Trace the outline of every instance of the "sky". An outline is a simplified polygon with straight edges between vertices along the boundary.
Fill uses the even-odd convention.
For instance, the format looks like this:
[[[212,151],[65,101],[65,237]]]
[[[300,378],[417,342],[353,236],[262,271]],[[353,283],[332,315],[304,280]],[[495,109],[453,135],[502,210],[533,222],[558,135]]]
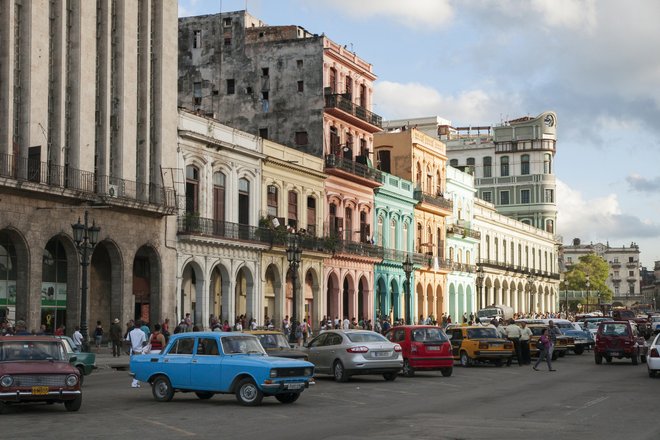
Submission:
[[[547,110],[556,111],[558,136],[555,163],[558,210],[557,232],[566,244],[579,237],[583,244],[592,242],[629,247],[633,242],[639,245],[641,264],[652,269],[660,254],[660,105],[660,1],[650,0],[432,0],[179,0],[179,17],[248,9],[250,14],[271,25],[297,25],[343,44],[372,65],[379,79],[374,83],[373,111],[386,119],[438,116],[451,120],[453,126],[492,125],[523,116],[536,116]]]

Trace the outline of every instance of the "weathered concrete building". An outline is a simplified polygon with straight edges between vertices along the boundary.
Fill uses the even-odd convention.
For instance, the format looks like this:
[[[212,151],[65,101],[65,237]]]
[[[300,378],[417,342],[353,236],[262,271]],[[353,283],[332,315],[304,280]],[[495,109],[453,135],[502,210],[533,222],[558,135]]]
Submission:
[[[166,276],[175,261],[173,217],[175,201],[170,170],[176,163],[176,69],[166,61],[176,56],[177,43],[171,34],[177,23],[177,1],[154,2],[129,0],[119,2],[57,1],[3,1],[0,10],[0,306],[17,318],[25,318],[30,329],[45,324],[50,331],[64,322],[69,334],[81,320],[82,269],[71,226],[89,210],[90,221],[101,227],[98,243],[91,253],[87,322],[101,321],[106,328],[112,319],[144,318],[154,323],[173,312],[174,278]]]

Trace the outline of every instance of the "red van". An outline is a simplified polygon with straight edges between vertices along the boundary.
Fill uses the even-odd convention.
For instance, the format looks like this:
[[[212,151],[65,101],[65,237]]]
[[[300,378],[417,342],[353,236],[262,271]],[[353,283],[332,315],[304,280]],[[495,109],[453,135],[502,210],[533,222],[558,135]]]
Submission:
[[[452,375],[454,361],[452,356],[451,345],[444,331],[439,327],[427,325],[409,325],[407,326],[397,326],[390,329],[386,334],[386,338],[392,342],[397,343],[402,347],[402,353],[404,361],[403,370],[403,375],[409,377],[413,376],[416,370],[440,370],[443,376],[447,377]]]

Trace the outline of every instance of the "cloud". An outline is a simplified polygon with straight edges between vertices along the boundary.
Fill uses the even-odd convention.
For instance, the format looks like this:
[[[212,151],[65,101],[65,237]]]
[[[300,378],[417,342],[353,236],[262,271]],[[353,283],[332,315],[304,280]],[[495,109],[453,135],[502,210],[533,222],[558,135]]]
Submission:
[[[375,111],[380,114],[386,119],[393,119],[429,116],[438,116],[452,120],[453,125],[478,125],[490,120],[492,115],[507,109],[517,107],[515,96],[492,95],[480,89],[464,91],[456,95],[443,95],[432,87],[418,83],[400,83],[389,81],[377,81],[374,86]]]
[[[324,3],[325,7],[335,9],[355,20],[362,20],[376,18],[383,18],[397,22],[407,27],[422,31],[439,28],[452,20],[454,13],[449,0],[408,0],[404,2],[397,0],[326,0],[318,3]]]
[[[563,182],[558,180],[557,185],[558,223],[558,233],[563,236],[565,244],[573,238],[581,238],[583,242],[592,241],[599,241],[604,242],[609,240],[637,238],[655,238],[660,237],[660,224],[641,219],[631,214],[623,213],[620,207],[617,195],[613,194],[586,200],[580,192],[571,188]]]
[[[652,193],[656,193],[660,191],[660,177],[656,177],[651,179],[645,177],[638,174],[632,174],[628,176],[627,175],[626,180],[632,188],[634,190],[642,192]]]

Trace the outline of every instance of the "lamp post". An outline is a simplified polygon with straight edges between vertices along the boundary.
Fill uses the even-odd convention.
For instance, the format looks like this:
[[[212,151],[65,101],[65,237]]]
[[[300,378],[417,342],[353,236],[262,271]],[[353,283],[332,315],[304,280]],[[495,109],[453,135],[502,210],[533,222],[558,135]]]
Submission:
[[[289,335],[289,341],[295,343],[297,338],[295,337],[297,321],[297,274],[301,259],[301,255],[302,251],[299,247],[299,235],[296,233],[291,233],[288,237],[288,246],[286,250],[287,260],[289,264],[289,270],[291,271],[292,285],[292,311],[290,323],[291,323],[291,327]]]
[[[478,290],[477,307],[477,311],[484,307],[483,300],[482,301],[483,289],[483,281],[485,276],[482,265],[477,267],[476,278],[476,283]]]
[[[535,311],[534,309],[535,305],[533,301],[533,295],[532,290],[533,284],[535,280],[535,276],[531,273],[530,273],[527,278],[527,285],[529,293],[529,309],[530,313],[534,313]]]
[[[73,231],[73,237],[78,251],[80,255],[80,264],[82,268],[81,303],[80,320],[80,328],[83,339],[82,351],[88,351],[88,336],[87,313],[88,272],[92,252],[98,241],[100,231],[100,227],[97,227],[94,221],[92,227],[88,226],[88,211],[86,210],[84,214],[84,224],[81,224],[79,217],[77,224],[71,224]]]
[[[589,313],[590,311],[589,302],[590,304],[590,276],[588,275],[586,275],[586,280],[587,296],[586,313]]]
[[[565,296],[565,305],[566,319],[568,319],[569,307],[568,296],[568,292],[567,288],[568,286],[568,282],[565,280],[563,280],[562,283],[564,288]]]
[[[406,254],[406,258],[403,264],[403,269],[405,273],[407,286],[406,293],[406,324],[412,324],[411,315],[411,303],[410,299],[411,295],[411,286],[410,282],[411,274],[413,270],[413,264],[408,254]]]

